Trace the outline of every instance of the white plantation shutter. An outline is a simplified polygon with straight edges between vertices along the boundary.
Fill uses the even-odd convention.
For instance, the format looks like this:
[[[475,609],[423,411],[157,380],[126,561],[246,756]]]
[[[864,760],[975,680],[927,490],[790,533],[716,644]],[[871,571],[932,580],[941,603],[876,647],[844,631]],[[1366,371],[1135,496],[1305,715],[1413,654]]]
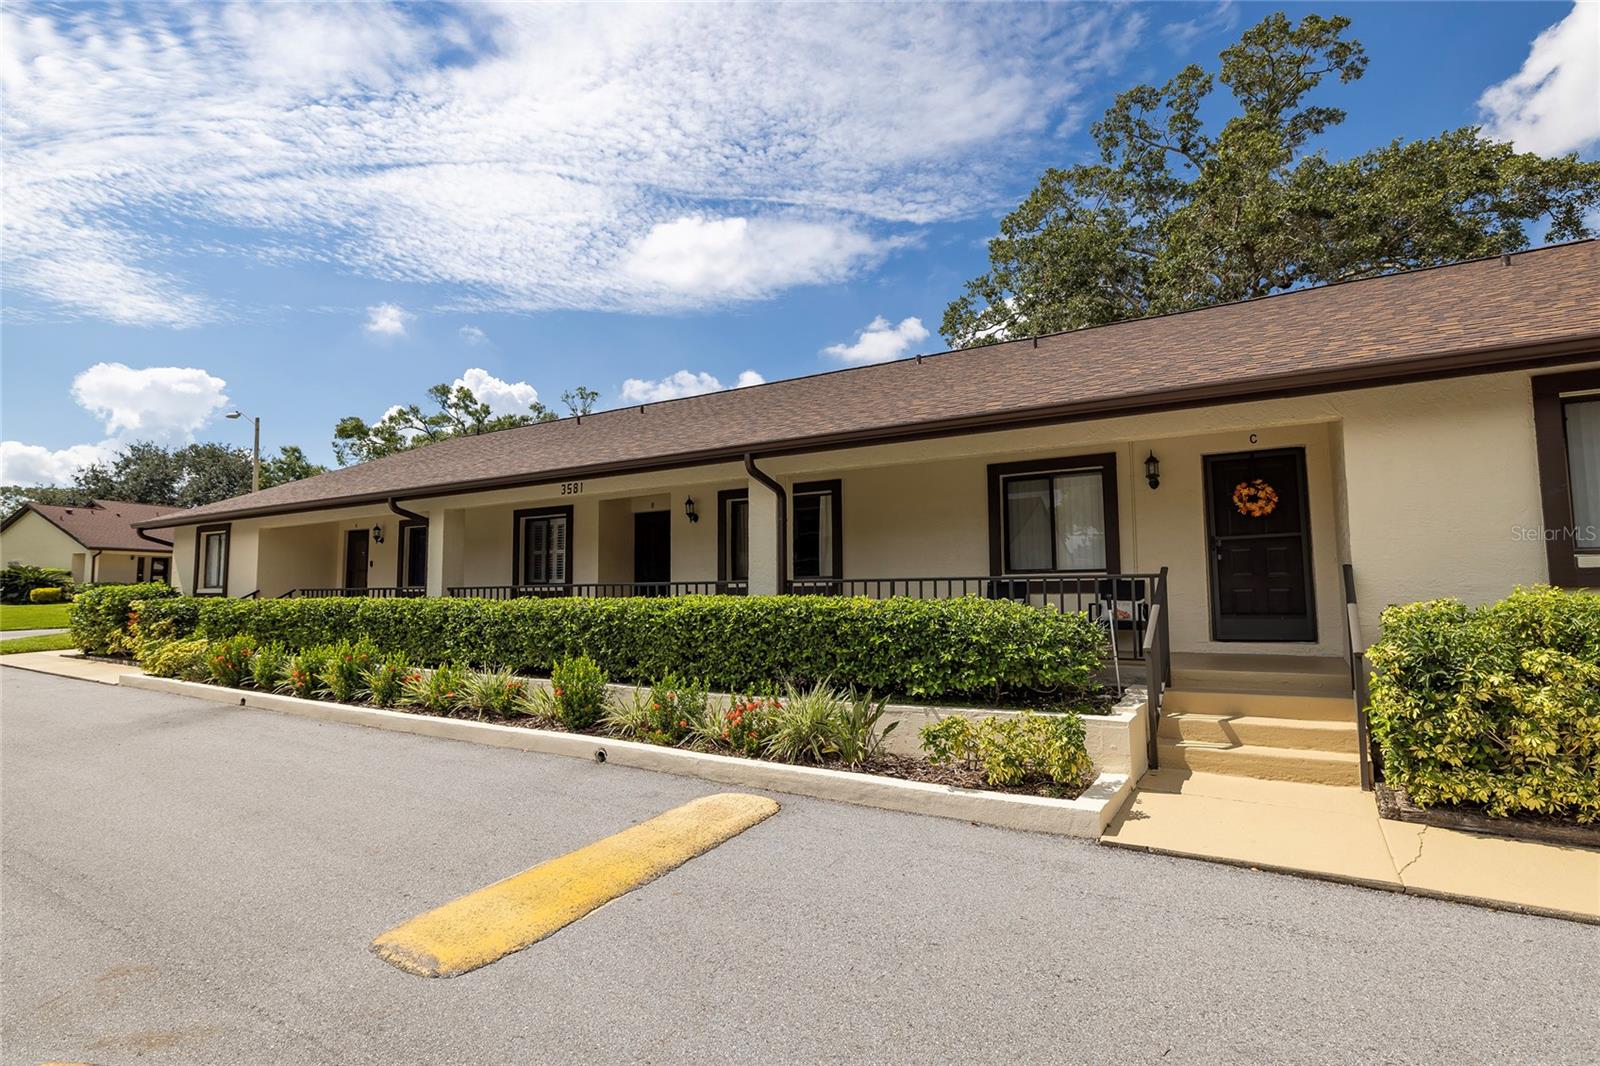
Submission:
[[[565,583],[568,577],[569,530],[567,517],[563,516],[537,516],[524,519],[524,565],[523,584]]]
[[[1565,408],[1569,471],[1576,547],[1589,549],[1600,548],[1600,398],[1567,403]]]
[[[550,520],[550,551],[549,580],[553,582],[563,582],[567,581],[568,523],[566,518],[562,517]]]

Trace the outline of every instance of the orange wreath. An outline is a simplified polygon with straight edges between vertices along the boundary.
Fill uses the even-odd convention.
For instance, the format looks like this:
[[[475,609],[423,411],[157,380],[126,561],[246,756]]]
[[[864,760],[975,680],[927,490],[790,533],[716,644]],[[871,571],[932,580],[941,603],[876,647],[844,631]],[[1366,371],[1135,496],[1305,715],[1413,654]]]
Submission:
[[[1275,489],[1263,479],[1256,479],[1239,483],[1233,490],[1232,501],[1239,513],[1249,517],[1265,517],[1274,511],[1280,499]]]

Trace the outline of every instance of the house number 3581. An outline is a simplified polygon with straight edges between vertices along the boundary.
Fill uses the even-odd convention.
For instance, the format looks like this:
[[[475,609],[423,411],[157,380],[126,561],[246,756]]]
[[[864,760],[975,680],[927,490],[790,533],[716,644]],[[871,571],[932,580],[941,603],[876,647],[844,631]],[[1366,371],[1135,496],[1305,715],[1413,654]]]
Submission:
[[[579,481],[561,483],[560,490],[560,495],[572,495],[581,494],[583,487],[583,482]]]

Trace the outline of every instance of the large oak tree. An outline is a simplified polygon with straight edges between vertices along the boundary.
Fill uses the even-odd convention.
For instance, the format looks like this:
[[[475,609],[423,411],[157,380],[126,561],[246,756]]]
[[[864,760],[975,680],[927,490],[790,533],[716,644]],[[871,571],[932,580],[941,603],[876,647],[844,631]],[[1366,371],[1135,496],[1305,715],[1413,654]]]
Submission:
[[[1547,242],[1590,236],[1583,218],[1600,204],[1600,163],[1522,153],[1470,126],[1418,141],[1396,141],[1342,161],[1330,161],[1316,146],[1318,136],[1345,119],[1345,111],[1308,100],[1325,81],[1340,84],[1360,79],[1368,62],[1361,44],[1344,36],[1350,20],[1308,15],[1296,22],[1277,12],[1251,28],[1221,54],[1217,75],[1191,64],[1162,86],[1140,85],[1122,93],[1092,130],[1100,161],[1046,172],[1027,200],[1005,217],[989,246],[990,268],[945,310],[941,331],[952,346],[963,347],[1255,297],[1303,286],[1499,254],[1529,246],[1528,225],[1548,218]],[[1237,113],[1213,133],[1201,116],[1219,81],[1231,92]]]

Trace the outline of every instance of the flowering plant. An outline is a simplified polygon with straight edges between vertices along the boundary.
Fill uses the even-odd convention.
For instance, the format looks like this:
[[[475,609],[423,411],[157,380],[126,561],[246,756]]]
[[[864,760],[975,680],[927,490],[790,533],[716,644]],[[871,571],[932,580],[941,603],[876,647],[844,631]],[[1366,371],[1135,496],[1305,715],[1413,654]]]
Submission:
[[[593,726],[601,717],[605,708],[607,678],[597,663],[586,655],[558,662],[551,672],[552,694],[554,699],[556,716],[567,729],[583,730]]]

